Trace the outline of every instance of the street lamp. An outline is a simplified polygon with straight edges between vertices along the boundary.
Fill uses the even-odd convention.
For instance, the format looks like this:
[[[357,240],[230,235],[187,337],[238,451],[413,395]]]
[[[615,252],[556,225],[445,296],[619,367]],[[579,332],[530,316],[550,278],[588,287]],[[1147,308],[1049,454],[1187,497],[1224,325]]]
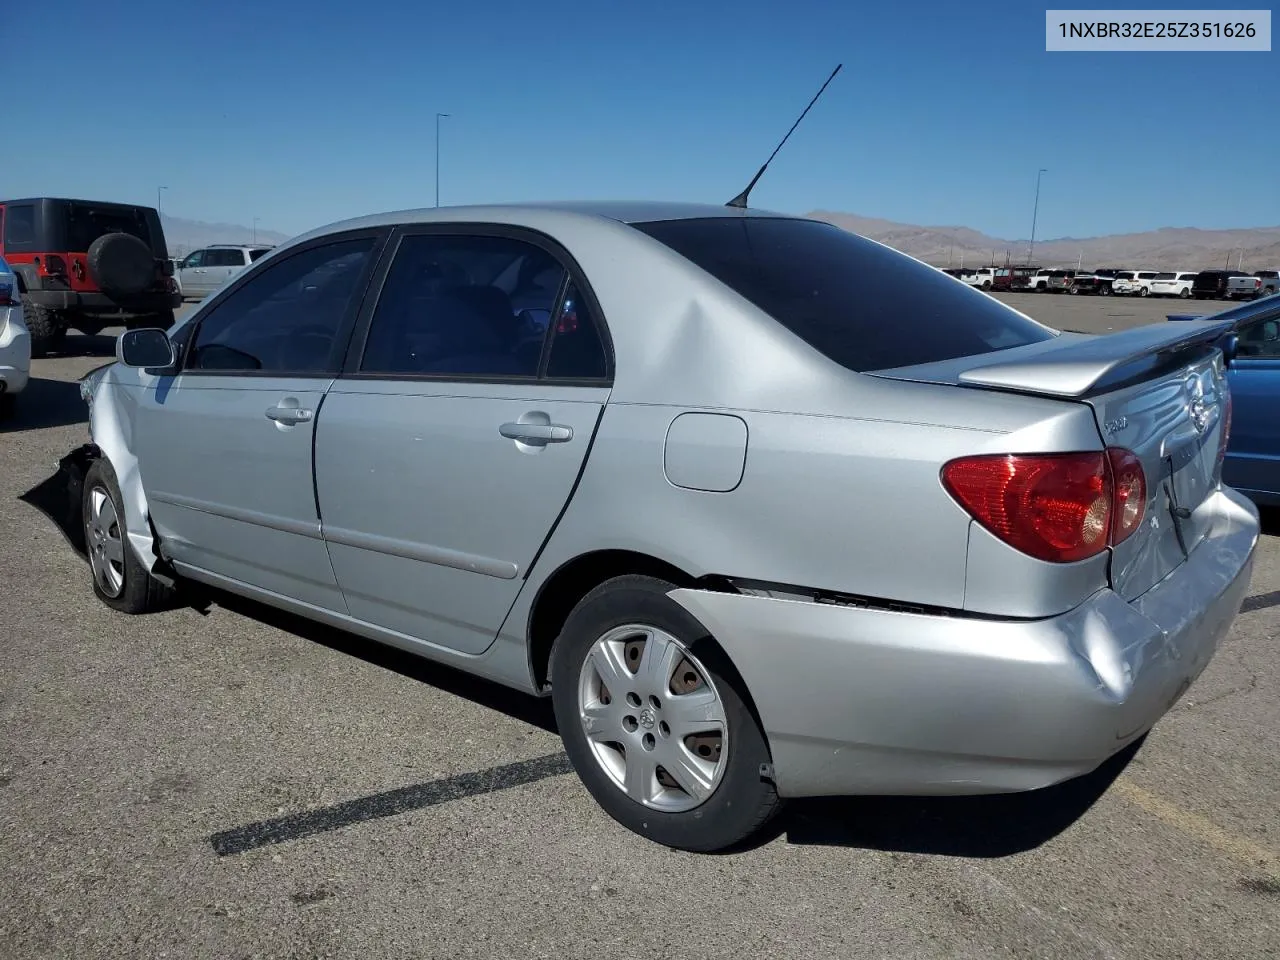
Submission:
[[[254,217],[252,222],[253,238],[253,243],[256,244],[256,237],[257,225],[260,219],[259,217]]]
[[[158,215],[159,215],[161,208],[161,193],[169,188],[166,186],[157,186],[157,203],[156,207]]]
[[[1035,200],[1033,211],[1033,219],[1027,265],[1032,265],[1037,213],[1038,215],[1038,199],[1040,188],[1041,178],[1044,172],[1048,172],[1046,168],[1042,168],[1038,171],[1036,183]]]
[[[440,161],[440,119],[450,117],[450,114],[437,112],[436,114],[435,173],[435,206],[439,208],[439,183]]]

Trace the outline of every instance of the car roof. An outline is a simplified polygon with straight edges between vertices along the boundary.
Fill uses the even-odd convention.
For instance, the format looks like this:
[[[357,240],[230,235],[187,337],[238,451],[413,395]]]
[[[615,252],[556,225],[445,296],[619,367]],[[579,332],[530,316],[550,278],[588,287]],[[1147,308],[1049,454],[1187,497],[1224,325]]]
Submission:
[[[0,198],[0,204],[19,204],[51,202],[64,203],[71,203],[101,207],[128,208],[146,210],[155,210],[145,204],[120,201],[94,200],[70,197],[46,197],[11,198],[13,199]]]
[[[328,224],[296,238],[294,242],[341,231],[380,227],[396,224],[465,223],[493,222],[534,226],[550,219],[579,218],[598,220],[610,220],[625,224],[668,220],[714,218],[737,219],[752,217],[780,218],[801,220],[810,218],[759,209],[729,207],[722,204],[657,201],[547,201],[543,202],[521,202],[417,208],[378,213]]]

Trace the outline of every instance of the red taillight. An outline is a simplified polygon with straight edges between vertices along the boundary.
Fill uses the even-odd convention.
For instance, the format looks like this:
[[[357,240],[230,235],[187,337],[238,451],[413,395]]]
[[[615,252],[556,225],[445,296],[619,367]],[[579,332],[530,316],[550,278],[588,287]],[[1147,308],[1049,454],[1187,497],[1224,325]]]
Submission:
[[[1061,454],[991,455],[957,459],[946,464],[941,475],[945,488],[974,518],[1003,541],[1029,555],[1049,562],[1072,562],[1092,557],[1131,535],[1143,521],[1146,497],[1145,476],[1139,459],[1126,449],[1112,448],[1106,451]]]
[[[1135,532],[1144,519],[1147,494],[1144,471],[1141,463],[1135,454],[1123,448],[1112,447],[1107,449],[1107,454],[1112,494],[1110,545],[1114,546],[1122,542]]]

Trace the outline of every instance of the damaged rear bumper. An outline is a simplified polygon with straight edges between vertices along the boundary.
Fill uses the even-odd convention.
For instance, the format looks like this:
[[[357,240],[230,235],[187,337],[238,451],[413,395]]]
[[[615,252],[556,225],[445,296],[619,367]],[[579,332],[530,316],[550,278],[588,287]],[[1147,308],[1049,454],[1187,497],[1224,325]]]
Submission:
[[[1036,789],[1087,773],[1150,729],[1202,672],[1235,618],[1249,587],[1259,529],[1256,507],[1226,488],[1215,494],[1217,516],[1210,531],[1184,564],[1132,603],[1105,589],[1072,611],[1047,619],[1016,621],[912,613],[693,589],[677,589],[670,594],[719,640],[746,683],[769,741],[776,783],[782,796],[870,794],[978,794]]]

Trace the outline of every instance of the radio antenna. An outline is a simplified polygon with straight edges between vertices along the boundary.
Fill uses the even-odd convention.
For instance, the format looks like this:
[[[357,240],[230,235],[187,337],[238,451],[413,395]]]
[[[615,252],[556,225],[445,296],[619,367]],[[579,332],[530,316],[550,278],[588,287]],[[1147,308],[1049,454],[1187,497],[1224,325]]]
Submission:
[[[740,194],[725,205],[730,207],[745,209],[747,205],[748,196],[771,162],[809,111],[825,90],[831,81],[842,68],[842,64],[838,64],[833,71],[785,136],[746,187]]]

